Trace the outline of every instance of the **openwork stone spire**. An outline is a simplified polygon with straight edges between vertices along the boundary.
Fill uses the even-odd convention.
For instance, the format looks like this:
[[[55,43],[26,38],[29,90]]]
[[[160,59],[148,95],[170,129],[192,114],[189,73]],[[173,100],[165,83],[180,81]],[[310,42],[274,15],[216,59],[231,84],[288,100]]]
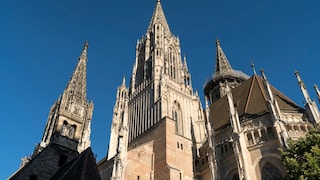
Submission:
[[[163,9],[161,5],[160,0],[157,0],[157,3],[153,13],[152,18],[148,27],[148,32],[152,31],[153,26],[158,23],[162,24],[164,27],[166,32],[170,32],[170,29],[165,16]]]
[[[86,94],[86,65],[88,58],[87,59],[88,44],[89,43],[85,42],[82,53],[81,54],[79,58],[79,60],[74,72],[64,92],[63,97],[67,97],[65,106],[66,105],[67,106],[71,103],[75,103],[79,105],[84,105],[87,103]]]

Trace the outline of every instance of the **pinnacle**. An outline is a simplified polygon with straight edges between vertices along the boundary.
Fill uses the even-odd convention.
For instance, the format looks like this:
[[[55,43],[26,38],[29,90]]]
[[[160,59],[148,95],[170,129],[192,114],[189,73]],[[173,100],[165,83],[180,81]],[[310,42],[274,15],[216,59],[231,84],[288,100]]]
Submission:
[[[217,37],[216,42],[216,46],[217,50],[215,71],[216,73],[218,72],[222,73],[227,72],[231,70],[232,70],[232,68],[228,60],[221,47],[219,39]]]
[[[81,60],[82,58],[86,58],[84,59],[87,60],[87,53],[89,45],[88,46],[88,41],[86,41],[83,46],[83,50],[81,55],[80,56]]]
[[[123,76],[123,77],[122,85],[120,86],[126,87],[126,83],[125,76]]]

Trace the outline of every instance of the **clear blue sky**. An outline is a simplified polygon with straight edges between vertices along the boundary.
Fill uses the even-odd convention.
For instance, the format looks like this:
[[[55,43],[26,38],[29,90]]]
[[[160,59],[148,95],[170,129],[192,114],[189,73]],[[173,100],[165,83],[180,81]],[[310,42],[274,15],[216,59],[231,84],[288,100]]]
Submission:
[[[0,4],[1,37],[0,42],[0,78],[1,82],[0,93],[1,128],[0,135],[2,140],[0,154],[0,179],[5,179],[18,169],[21,158],[31,154],[36,143],[40,142],[45,126],[50,107],[63,91],[74,69],[82,49],[83,44],[87,39],[89,43],[88,79],[87,80],[88,98],[93,100],[95,104],[91,137],[93,150],[99,160],[105,156],[107,152],[112,114],[117,86],[121,84],[123,75],[130,78],[135,57],[135,49],[136,41],[145,33],[157,0],[88,1],[80,0],[19,1],[3,0]],[[253,60],[257,69],[264,68],[269,81],[282,92],[299,104],[303,105],[303,97],[299,90],[293,70],[299,70],[300,74],[305,82],[312,97],[316,98],[313,88],[314,83],[320,84],[319,76],[320,58],[320,1],[315,0],[305,1],[286,1],[270,0],[266,1],[246,0],[240,1],[236,0],[222,1],[211,0],[195,1],[175,1],[163,0],[162,3],[171,31],[180,38],[182,53],[186,55],[189,68],[192,75],[193,88],[198,90],[203,100],[202,88],[205,81],[213,72],[215,57],[215,38],[219,37],[223,49],[234,69],[238,69],[252,76],[250,64]]]

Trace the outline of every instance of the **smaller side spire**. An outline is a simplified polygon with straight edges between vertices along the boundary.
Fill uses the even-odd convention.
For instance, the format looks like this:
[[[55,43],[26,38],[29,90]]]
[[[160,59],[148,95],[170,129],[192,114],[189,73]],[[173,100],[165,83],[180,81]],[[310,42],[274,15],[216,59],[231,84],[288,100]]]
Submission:
[[[263,79],[265,90],[267,94],[268,100],[267,98],[268,107],[270,108],[271,114],[272,112],[274,122],[275,122],[282,119],[281,112],[278,104],[276,99],[274,97],[273,93],[271,89],[271,85],[270,85],[268,80],[263,69],[261,69],[260,72]]]
[[[306,102],[305,106],[306,110],[311,122],[318,124],[320,123],[319,109],[318,108],[316,104],[310,97],[306,87],[300,76],[299,72],[297,71],[295,71],[296,78],[297,78],[300,89],[304,97]]]
[[[188,67],[186,59],[186,55],[184,53],[184,59],[183,57],[184,63],[183,61],[184,66],[186,69],[187,71],[188,69]]]
[[[320,92],[317,85],[315,84],[314,83],[314,88],[316,92],[319,103],[320,101]]]
[[[216,58],[215,73],[219,73],[228,72],[232,70],[232,68],[228,60],[221,47],[219,39],[217,37],[216,42]]]
[[[124,75],[123,78],[122,85],[120,86],[125,87],[126,87],[126,79]]]

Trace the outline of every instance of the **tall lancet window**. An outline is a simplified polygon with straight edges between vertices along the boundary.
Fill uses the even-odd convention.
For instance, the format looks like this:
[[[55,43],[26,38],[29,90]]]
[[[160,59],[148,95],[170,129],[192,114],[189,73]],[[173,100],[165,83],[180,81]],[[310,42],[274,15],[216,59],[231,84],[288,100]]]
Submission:
[[[170,48],[169,51],[169,76],[170,77],[174,79],[176,79],[177,74],[176,70],[177,72],[176,65],[177,63],[176,62],[177,58],[176,60],[176,55],[174,50]]]
[[[182,114],[181,110],[180,105],[176,100],[173,104],[172,111],[172,118],[175,122],[175,130],[177,134],[183,135],[183,121]]]

